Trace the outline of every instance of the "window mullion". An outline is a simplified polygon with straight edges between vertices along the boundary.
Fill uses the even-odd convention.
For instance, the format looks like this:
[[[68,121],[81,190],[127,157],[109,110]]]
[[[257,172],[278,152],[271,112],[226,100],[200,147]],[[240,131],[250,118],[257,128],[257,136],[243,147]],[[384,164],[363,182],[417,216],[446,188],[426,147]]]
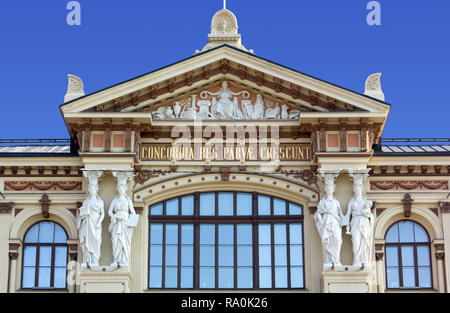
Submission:
[[[52,249],[51,256],[50,277],[50,287],[54,287],[54,280],[55,264],[54,266],[55,260],[55,252],[56,248],[55,245],[52,245],[51,248]]]
[[[181,288],[181,259],[182,243],[181,232],[182,224],[177,224],[178,226],[178,251],[177,258],[178,256],[177,269],[177,289]],[[179,213],[181,212],[180,209],[180,204],[179,207]]]
[[[286,248],[287,266],[287,287],[290,288],[291,288],[291,274],[290,255],[290,225],[292,224],[287,223],[286,226]]]
[[[399,275],[400,288],[401,287],[403,287],[403,273],[402,256],[402,251],[400,243],[398,246],[397,244],[398,253]]]
[[[39,287],[39,263],[40,251],[40,247],[41,247],[39,243],[36,246],[36,259],[35,276],[35,287]]]
[[[166,262],[165,258],[166,254],[166,225],[164,222],[163,227],[163,236],[162,240],[163,244],[162,249],[162,277],[161,284],[162,288],[165,288],[165,276]]]
[[[275,251],[274,240],[274,224],[272,223],[270,224],[271,234],[271,264],[272,282],[272,288],[275,289],[275,264],[274,260],[275,256],[274,249]],[[273,203],[273,198],[272,200],[272,205]],[[272,207],[272,212],[273,210],[273,205]]]

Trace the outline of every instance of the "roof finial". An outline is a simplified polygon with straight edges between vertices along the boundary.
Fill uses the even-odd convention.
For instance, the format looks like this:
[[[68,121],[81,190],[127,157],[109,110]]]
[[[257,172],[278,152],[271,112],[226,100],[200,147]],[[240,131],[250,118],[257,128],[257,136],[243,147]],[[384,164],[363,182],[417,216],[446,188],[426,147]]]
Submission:
[[[226,0],[223,0],[223,8],[226,9]]]

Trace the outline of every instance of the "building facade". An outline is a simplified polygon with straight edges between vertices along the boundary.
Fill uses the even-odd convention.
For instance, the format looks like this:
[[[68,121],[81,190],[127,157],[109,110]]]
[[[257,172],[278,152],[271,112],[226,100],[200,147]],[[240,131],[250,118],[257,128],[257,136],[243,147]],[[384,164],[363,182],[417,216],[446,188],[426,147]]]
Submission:
[[[92,292],[219,291],[362,292],[448,292],[450,287],[450,203],[449,198],[450,146],[389,143],[380,140],[391,107],[384,100],[379,73],[367,78],[364,94],[354,92],[261,58],[243,46],[234,14],[225,8],[214,15],[207,45],[193,56],[163,68],[86,96],[81,79],[70,74],[65,103],[59,107],[71,136],[70,143],[10,146],[0,147],[0,292]]]

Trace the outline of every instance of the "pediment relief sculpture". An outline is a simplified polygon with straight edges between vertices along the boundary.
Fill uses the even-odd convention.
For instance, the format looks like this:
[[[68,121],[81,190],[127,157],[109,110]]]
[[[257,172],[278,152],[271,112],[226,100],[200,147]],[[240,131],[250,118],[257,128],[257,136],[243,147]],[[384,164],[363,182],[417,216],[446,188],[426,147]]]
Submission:
[[[252,93],[247,90],[243,90],[238,87],[231,87],[227,81],[222,81],[221,85],[204,90],[197,94],[193,94],[187,97],[162,106],[152,113],[153,119],[210,119],[241,120],[264,119],[281,119],[285,120],[292,119],[298,119],[300,112],[299,110],[292,109],[289,105],[266,99],[259,93]]]

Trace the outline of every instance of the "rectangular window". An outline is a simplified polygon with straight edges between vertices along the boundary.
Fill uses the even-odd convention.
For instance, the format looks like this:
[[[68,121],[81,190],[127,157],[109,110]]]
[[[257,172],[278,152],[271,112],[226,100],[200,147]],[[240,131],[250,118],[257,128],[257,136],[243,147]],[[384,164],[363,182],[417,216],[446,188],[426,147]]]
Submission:
[[[168,200],[151,206],[149,212],[150,229],[149,240],[149,288],[156,289],[299,289],[304,288],[303,241],[303,211],[302,206],[288,201],[255,193],[235,192],[210,192],[184,196]]]

